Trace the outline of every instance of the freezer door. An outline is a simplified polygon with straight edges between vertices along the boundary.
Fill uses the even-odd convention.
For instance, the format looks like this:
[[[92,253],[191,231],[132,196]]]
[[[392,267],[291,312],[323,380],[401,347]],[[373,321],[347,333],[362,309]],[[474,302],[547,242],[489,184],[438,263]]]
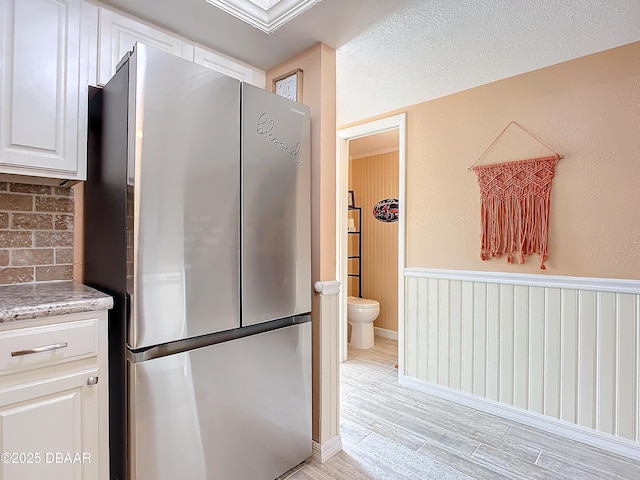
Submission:
[[[242,325],[250,325],[279,318],[308,313],[311,309],[310,183],[310,116],[308,107],[243,83],[242,98],[242,241]]]
[[[128,227],[131,312],[128,341],[130,348],[135,349],[239,327],[239,256],[240,82],[209,69],[142,44],[137,44],[129,61],[130,123]]]
[[[228,480],[233,479],[272,480],[311,456],[311,322],[305,323],[139,363],[129,363],[130,381],[130,480],[136,480]]]

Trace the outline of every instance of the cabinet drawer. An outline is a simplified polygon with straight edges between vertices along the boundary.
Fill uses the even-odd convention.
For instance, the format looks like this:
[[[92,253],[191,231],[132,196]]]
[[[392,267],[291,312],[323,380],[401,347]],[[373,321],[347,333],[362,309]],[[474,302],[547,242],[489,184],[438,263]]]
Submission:
[[[88,319],[79,321],[12,330],[0,333],[0,374],[52,365],[75,357],[97,355],[98,341],[98,319]]]

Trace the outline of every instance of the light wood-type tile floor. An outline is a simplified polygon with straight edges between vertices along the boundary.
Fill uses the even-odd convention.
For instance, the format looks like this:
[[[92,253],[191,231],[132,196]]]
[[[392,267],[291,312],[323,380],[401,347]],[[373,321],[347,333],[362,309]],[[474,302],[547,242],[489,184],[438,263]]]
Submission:
[[[575,442],[400,386],[397,381],[397,371],[394,367],[397,355],[397,342],[376,337],[376,347],[368,350],[349,349],[349,360],[341,365],[341,436],[344,450],[322,465],[312,460],[282,477],[292,480],[436,479],[529,480],[555,479],[562,480],[640,480],[640,463],[590,446]]]

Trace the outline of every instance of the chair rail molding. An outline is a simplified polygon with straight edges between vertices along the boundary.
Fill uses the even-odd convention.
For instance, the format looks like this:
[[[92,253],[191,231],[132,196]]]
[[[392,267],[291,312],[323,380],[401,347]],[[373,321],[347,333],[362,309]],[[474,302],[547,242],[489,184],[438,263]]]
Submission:
[[[431,278],[502,284],[574,289],[581,290],[636,294],[640,294],[640,280],[628,279],[562,276],[533,274],[526,274],[503,272],[455,270],[408,267],[404,269],[404,277]]]
[[[329,281],[316,281],[314,284],[314,290],[321,295],[336,295],[340,293],[341,282],[334,280]]]

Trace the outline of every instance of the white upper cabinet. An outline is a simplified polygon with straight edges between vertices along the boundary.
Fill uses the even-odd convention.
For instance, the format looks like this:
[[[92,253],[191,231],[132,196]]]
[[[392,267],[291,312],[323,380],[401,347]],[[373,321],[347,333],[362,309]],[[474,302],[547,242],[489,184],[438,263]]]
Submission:
[[[105,85],[115,73],[117,66],[127,52],[131,50],[136,42],[140,42],[193,61],[193,44],[186,42],[180,37],[122,15],[101,7],[99,17],[98,84]]]
[[[32,183],[59,183],[86,179],[88,84],[104,85],[109,81],[122,58],[138,41],[174,54],[263,88],[266,72],[212,50],[202,47],[187,39],[129,16],[108,9],[94,2],[79,0],[0,0],[0,178],[6,179],[5,174],[11,174],[15,180],[26,181],[14,176],[27,176]]]
[[[224,74],[245,82],[252,84],[261,88],[265,88],[265,72],[227,57],[219,53],[200,46],[196,45],[194,49],[194,62],[220,72]]]
[[[0,5],[0,129],[0,174],[5,173],[63,179],[84,180],[86,176],[86,134],[87,56],[81,48],[81,0],[1,0]]]
[[[105,85],[115,72],[116,67],[125,55],[133,46],[138,41],[192,61],[230,76],[262,88],[265,86],[265,72],[249,65],[215,51],[196,44],[176,34],[171,33],[149,24],[142,23],[132,18],[101,7],[99,22],[98,84]]]

